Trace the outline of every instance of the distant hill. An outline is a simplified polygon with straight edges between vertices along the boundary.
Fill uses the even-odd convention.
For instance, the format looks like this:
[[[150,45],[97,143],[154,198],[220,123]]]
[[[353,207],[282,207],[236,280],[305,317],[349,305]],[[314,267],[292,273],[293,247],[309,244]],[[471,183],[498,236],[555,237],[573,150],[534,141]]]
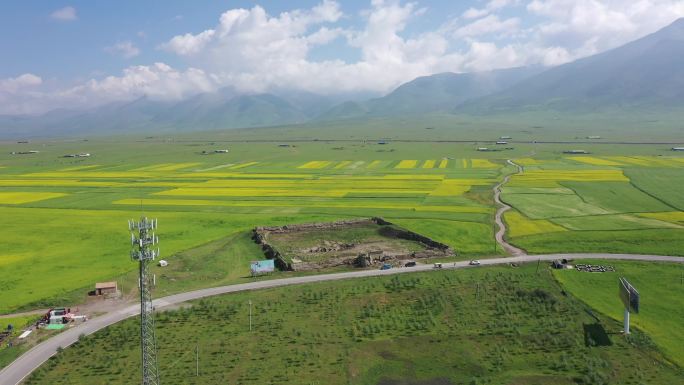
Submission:
[[[679,19],[670,25],[652,34],[612,50],[556,67],[522,81],[507,89],[479,99],[465,103],[457,108],[455,112],[467,112],[483,114],[515,112],[535,110],[551,110],[576,113],[621,109],[631,111],[647,108],[682,108],[684,104],[684,19]]]
[[[404,115],[416,115],[437,112],[448,112],[465,101],[500,91],[542,71],[543,67],[521,67],[516,68],[483,72],[458,74],[454,73],[443,73],[417,78],[400,86],[386,96],[362,102],[349,101],[336,106],[317,118],[324,120],[332,120],[365,117],[380,117]]]
[[[288,125],[308,122],[314,125],[329,121],[397,117],[401,119],[435,113],[444,114],[450,113],[478,115],[507,114],[542,111],[571,114],[588,114],[625,113],[636,114],[684,111],[684,18],[652,34],[612,50],[553,68],[529,67],[463,74],[443,73],[417,78],[400,86],[385,96],[373,99],[360,95],[323,96],[300,91],[282,90],[261,94],[242,94],[228,88],[213,93],[199,94],[182,101],[170,102],[143,97],[133,101],[113,103],[85,111],[55,110],[39,116],[0,116],[0,136],[11,137],[85,135],[148,131],[191,131]]]

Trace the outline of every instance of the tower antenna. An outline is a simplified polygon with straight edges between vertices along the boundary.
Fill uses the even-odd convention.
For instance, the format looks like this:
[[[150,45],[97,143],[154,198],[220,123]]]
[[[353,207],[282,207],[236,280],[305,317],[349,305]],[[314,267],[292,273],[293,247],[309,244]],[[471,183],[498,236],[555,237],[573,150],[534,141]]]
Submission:
[[[149,272],[150,263],[159,256],[159,248],[153,249],[153,245],[158,245],[158,238],[153,231],[157,229],[157,219],[149,219],[141,215],[140,221],[129,220],[129,230],[131,234],[132,249],[130,254],[133,261],[139,262],[139,279],[141,312],[140,310],[141,330],[142,377],[142,385],[159,385],[160,383],[157,361],[157,351],[151,289],[153,285],[152,278]]]

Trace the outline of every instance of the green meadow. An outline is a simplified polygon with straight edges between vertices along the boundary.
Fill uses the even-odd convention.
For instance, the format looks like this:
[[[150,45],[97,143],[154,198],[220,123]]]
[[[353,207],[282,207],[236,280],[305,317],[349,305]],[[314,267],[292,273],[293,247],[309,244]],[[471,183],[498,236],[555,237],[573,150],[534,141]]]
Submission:
[[[225,131],[190,135],[119,137],[0,144],[0,223],[4,230],[0,236],[0,286],[5,294],[0,300],[0,313],[79,302],[96,281],[118,279],[126,289],[135,286],[134,264],[128,257],[126,219],[147,215],[159,218],[162,257],[170,261],[169,267],[157,271],[162,283],[158,295],[196,288],[248,280],[248,262],[262,257],[248,235],[253,226],[326,221],[347,218],[379,216],[451,246],[461,259],[502,254],[493,241],[494,207],[491,188],[505,175],[516,171],[504,161],[512,158],[524,167],[525,173],[512,177],[501,197],[515,208],[506,215],[509,241],[533,253],[562,252],[629,252],[683,255],[684,227],[678,192],[684,185],[683,161],[661,145],[606,145],[599,142],[580,145],[593,153],[585,156],[567,156],[561,153],[571,145],[525,142],[531,138],[570,140],[593,130],[608,137],[616,133],[594,127],[560,135],[560,126],[549,131],[497,123],[497,129],[475,121],[471,132],[467,122],[434,116],[430,131],[410,122],[396,122],[391,131],[385,122],[367,122],[357,126],[324,125],[314,132],[302,127]],[[492,141],[504,133],[515,137],[510,149],[493,152],[477,152],[478,146],[496,147]],[[66,153],[92,152],[91,158],[63,158]],[[11,151],[38,149],[33,155],[10,155]],[[483,137],[479,142],[449,142]],[[230,149],[228,154],[212,153],[220,149]],[[669,133],[663,130],[659,137],[667,140]],[[372,138],[386,138],[384,145]]]
[[[176,384],[231,383],[258,384],[450,384],[672,384],[684,381],[684,373],[660,354],[647,335],[638,328],[627,338],[620,334],[621,322],[599,314],[592,316],[584,303],[565,293],[548,268],[537,269],[534,263],[515,268],[498,267],[432,272],[305,285],[216,297],[194,302],[187,308],[160,313],[157,318],[160,371],[163,383]],[[128,320],[87,337],[52,358],[26,380],[26,384],[127,384],[139,380],[139,340],[136,320]],[[613,300],[606,305],[620,306],[613,281],[593,288],[611,293]],[[249,329],[249,300],[253,305],[253,328]]]
[[[668,359],[684,368],[684,348],[681,343],[684,339],[684,327],[682,321],[684,317],[684,266],[661,263],[592,260],[590,261],[572,261],[576,263],[605,264],[616,267],[616,273],[586,273],[574,270],[559,270],[553,272],[556,279],[572,294],[592,308],[616,320],[623,319],[623,307],[617,296],[618,277],[625,277],[640,293],[640,314],[631,314],[630,319],[632,327],[645,332],[662,350]]]

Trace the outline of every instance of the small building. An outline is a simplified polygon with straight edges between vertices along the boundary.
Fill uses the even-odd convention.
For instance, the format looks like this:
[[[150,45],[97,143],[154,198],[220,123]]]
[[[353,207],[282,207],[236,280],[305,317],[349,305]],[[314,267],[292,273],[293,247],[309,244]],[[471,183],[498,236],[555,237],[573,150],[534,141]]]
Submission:
[[[589,153],[585,150],[566,150],[562,152],[565,154],[587,154]]]
[[[284,144],[279,144],[278,147],[290,147],[290,144],[286,144],[282,143]]]
[[[69,154],[63,156],[66,158],[86,158],[91,156],[91,154],[89,153],[81,153],[77,154]]]
[[[674,147],[670,150],[675,151],[684,151],[684,147]]]
[[[159,260],[158,265],[158,266],[163,267],[169,266],[168,265],[168,261],[161,259],[163,260]]]
[[[509,140],[513,138],[510,136],[502,136],[498,139],[505,140]]]
[[[506,141],[498,141],[497,140],[496,145],[505,145],[509,143]]]
[[[118,289],[116,280],[111,282],[104,282],[96,283],[95,288],[95,295],[117,294]]]
[[[377,144],[380,145],[384,145],[388,143],[387,141],[378,141]]]
[[[587,136],[586,139],[595,140],[602,139],[602,137],[597,135],[593,135],[591,136]]]
[[[485,147],[479,147],[477,150],[477,151],[484,152],[490,151],[489,148]]]
[[[227,149],[220,149],[218,150],[214,150],[214,153],[227,153],[230,151]]]

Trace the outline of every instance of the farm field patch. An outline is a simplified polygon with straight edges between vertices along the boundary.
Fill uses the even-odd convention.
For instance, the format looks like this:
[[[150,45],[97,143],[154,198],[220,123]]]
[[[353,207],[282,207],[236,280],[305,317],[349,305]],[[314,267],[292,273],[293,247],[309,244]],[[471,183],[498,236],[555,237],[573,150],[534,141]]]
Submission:
[[[509,229],[508,234],[512,237],[517,237],[538,234],[550,233],[569,230],[564,227],[560,226],[548,220],[538,219],[530,219],[515,211],[507,211],[504,217]]]
[[[556,194],[506,194],[504,197],[505,202],[511,205],[520,211],[528,217],[534,219],[545,219],[559,217],[597,215],[612,213],[608,210],[585,202],[577,195]]]
[[[684,317],[684,297],[678,294],[681,290],[681,278],[684,273],[684,266],[673,264],[618,261],[598,261],[592,260],[585,263],[611,265],[616,268],[616,273],[597,274],[585,273],[572,270],[564,270],[554,271],[554,276],[567,290],[593,308],[619,321],[623,318],[623,307],[617,296],[616,288],[618,277],[624,277],[637,288],[640,294],[640,302],[641,310],[639,314],[631,314],[631,324],[648,335],[664,352],[667,357],[681,367],[684,367],[684,347],[681,343],[684,338],[684,325],[681,321]],[[573,261],[578,264],[583,261]]]
[[[400,160],[292,160],[285,162],[266,162],[260,159],[246,160],[222,156],[203,156],[201,161],[159,161],[126,165],[122,163],[108,164],[99,159],[96,165],[25,167],[3,170],[0,174],[0,214],[3,227],[11,227],[0,239],[9,251],[0,254],[3,271],[0,284],[9,293],[0,300],[0,313],[65,302],[79,301],[95,282],[119,278],[124,283],[134,283],[129,274],[135,267],[128,258],[126,220],[140,215],[141,207],[149,216],[159,217],[164,258],[172,261],[188,250],[247,230],[258,225],[270,225],[360,217],[381,216],[403,219],[421,218],[436,221],[441,237],[461,253],[459,259],[490,252],[479,245],[488,244],[491,234],[478,228],[489,229],[488,221],[493,209],[485,202],[470,199],[465,194],[474,186],[488,187],[495,183],[497,170],[463,170],[439,167],[435,159],[429,168],[421,168],[425,161],[417,161],[410,169],[393,169]],[[207,268],[193,264],[196,272],[174,283],[171,287],[186,288],[202,287],[210,282],[234,282],[240,280],[230,271],[240,271],[248,275],[248,262],[231,253],[239,253],[238,249],[231,249],[228,262],[241,265],[209,273]],[[411,225],[420,233],[417,221]],[[454,231],[448,232],[448,224],[453,224]],[[242,244],[241,249],[253,250]],[[166,274],[176,271],[173,266]]]
[[[157,327],[165,332],[158,334],[160,371],[166,384],[225,383],[234,380],[243,384],[283,383],[378,384],[412,381],[453,385],[476,381],[480,383],[530,383],[574,384],[578,378],[585,383],[680,383],[684,378],[682,371],[669,365],[637,327],[630,340],[618,335],[622,322],[599,314],[595,320],[585,312],[586,305],[572,296],[562,296],[560,287],[546,267],[536,274],[535,264],[513,268],[499,267],[464,270],[456,273],[445,271],[312,284],[216,297],[194,302],[191,308],[160,313],[156,320]],[[110,384],[134,383],[139,375],[139,339],[135,320],[127,320],[83,339],[48,362],[27,379],[27,384],[51,383],[90,384],[96,374],[98,380]],[[614,284],[597,287],[619,305]],[[254,327],[249,331],[248,307],[251,300]],[[195,346],[200,354],[199,378],[196,374]]]
[[[631,182],[639,189],[668,205],[680,211],[684,211],[684,194],[681,193],[684,191],[684,174],[681,167],[678,169],[660,169],[656,171],[652,169],[636,168],[630,168],[625,172],[630,178]]]
[[[616,212],[647,212],[651,211],[655,212],[671,210],[672,207],[641,191],[636,188],[632,184],[625,182],[602,182],[598,183],[584,182],[563,182],[562,184],[571,189],[586,202]]]
[[[631,230],[648,229],[673,228],[683,229],[684,227],[660,220],[625,214],[620,214],[616,215],[611,215],[589,216],[569,218],[556,218],[552,219],[553,222],[570,230],[589,231]]]
[[[401,160],[395,167],[395,168],[400,169],[412,169],[416,167],[418,162],[417,160]]]
[[[0,192],[0,204],[8,204],[13,205],[34,202],[65,196],[66,194],[61,193],[43,192]]]

